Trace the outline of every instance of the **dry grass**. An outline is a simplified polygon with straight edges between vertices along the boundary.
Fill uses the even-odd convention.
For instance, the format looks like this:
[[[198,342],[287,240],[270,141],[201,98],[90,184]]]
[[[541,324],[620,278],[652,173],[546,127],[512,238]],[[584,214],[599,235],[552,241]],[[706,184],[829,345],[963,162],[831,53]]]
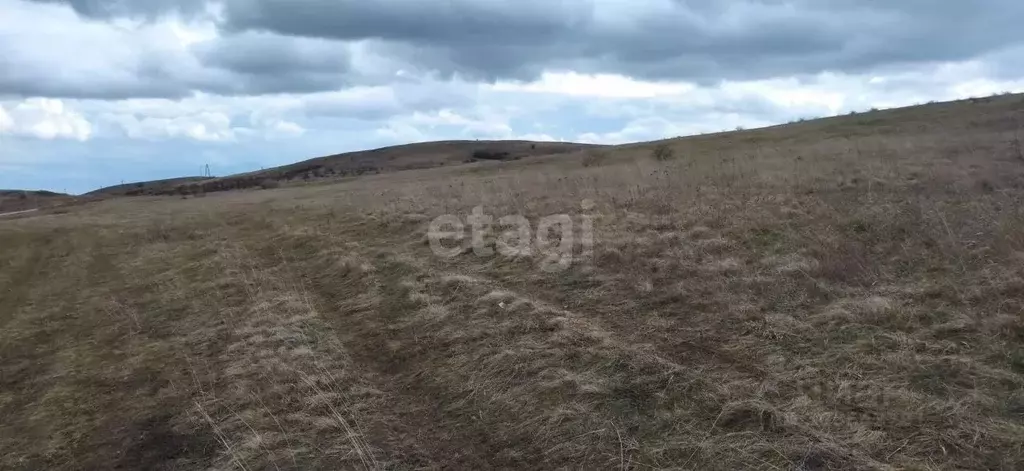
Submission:
[[[1024,462],[1024,167],[1013,144],[1024,105],[1013,95],[976,103],[941,104],[744,132],[611,148],[601,152],[500,163],[489,162],[368,177],[335,185],[222,194],[195,200],[144,198],[81,205],[69,213],[0,221],[0,468],[409,469],[413,468],[750,469],[1020,469]],[[465,215],[478,204],[494,215],[590,214],[597,221],[594,253],[563,273],[538,270],[539,256],[435,258],[423,238],[428,220],[443,213]],[[672,159],[651,158],[657,145],[670,147]]]

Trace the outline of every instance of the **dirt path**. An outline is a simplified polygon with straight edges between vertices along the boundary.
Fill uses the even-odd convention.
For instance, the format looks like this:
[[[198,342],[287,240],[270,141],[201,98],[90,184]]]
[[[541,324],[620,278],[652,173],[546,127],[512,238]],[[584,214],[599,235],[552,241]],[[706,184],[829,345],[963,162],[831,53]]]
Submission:
[[[296,233],[283,225],[277,237],[259,240],[248,252],[263,255],[262,267],[274,267],[302,288],[317,309],[320,339],[333,338],[347,350],[349,371],[359,373],[388,406],[363,416],[365,440],[384,462],[454,468],[559,468],[581,463],[587,468],[657,467],[676,462],[734,462],[738,467],[755,468],[762,460],[772,467],[786,467],[800,458],[780,455],[766,446],[777,443],[800,450],[819,449],[837,461],[850,461],[798,427],[781,425],[766,405],[739,402],[724,384],[739,385],[750,381],[746,374],[731,373],[712,355],[693,353],[666,358],[650,342],[638,342],[626,320],[620,320],[572,292],[563,300],[555,287],[523,289],[520,277],[483,269],[472,263],[447,264],[434,259],[411,239],[401,237],[367,246],[357,242],[366,238],[352,229],[333,232],[328,236]],[[705,448],[712,427],[721,428],[717,449]],[[736,437],[761,434],[764,451]],[[280,253],[307,255],[280,261]],[[727,456],[721,450],[743,450]]]
[[[32,209],[20,211],[10,212],[4,213],[0,213],[0,218],[8,216],[12,216],[14,215],[30,213],[39,211],[37,207],[36,209]]]

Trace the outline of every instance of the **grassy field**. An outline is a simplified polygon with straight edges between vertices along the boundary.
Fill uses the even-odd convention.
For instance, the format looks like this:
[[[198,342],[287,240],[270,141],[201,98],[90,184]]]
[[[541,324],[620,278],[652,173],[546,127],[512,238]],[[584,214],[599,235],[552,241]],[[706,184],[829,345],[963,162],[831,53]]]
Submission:
[[[0,222],[0,469],[562,469],[1021,469],[1024,465],[1024,165],[1018,134],[1024,120],[1024,97],[1008,96],[811,121],[774,128],[606,148],[507,162],[485,162],[368,176],[336,184],[211,194],[202,198],[125,197]],[[511,257],[479,254],[467,247],[451,259],[434,254],[426,234],[431,220],[446,213],[465,219],[477,205],[493,216],[522,215],[536,228],[544,216],[567,214],[580,241],[586,220],[593,220],[594,246],[576,243],[568,270],[542,270],[543,251]]]

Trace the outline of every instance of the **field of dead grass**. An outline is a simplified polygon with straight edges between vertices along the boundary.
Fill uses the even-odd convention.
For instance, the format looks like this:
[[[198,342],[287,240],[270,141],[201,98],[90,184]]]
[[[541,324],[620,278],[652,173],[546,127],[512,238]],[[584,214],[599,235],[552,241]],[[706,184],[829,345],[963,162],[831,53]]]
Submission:
[[[609,148],[572,155],[378,175],[334,185],[220,194],[195,199],[149,198],[105,201],[54,213],[0,222],[0,467],[7,469],[438,469],[492,469],[1020,469],[1024,464],[1024,170],[1018,136],[1024,103],[1015,96],[799,123],[786,127]],[[477,205],[496,217],[518,214],[533,222],[552,214],[594,218],[593,253],[577,245],[568,271],[539,270],[539,255],[437,257],[425,239],[428,222],[443,213],[465,217]],[[651,158],[658,144],[671,148],[671,159]]]

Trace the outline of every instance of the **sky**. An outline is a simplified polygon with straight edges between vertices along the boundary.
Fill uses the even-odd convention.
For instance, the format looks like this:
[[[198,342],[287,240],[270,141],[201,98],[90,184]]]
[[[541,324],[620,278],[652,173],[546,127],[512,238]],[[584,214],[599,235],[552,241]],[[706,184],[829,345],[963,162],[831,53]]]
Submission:
[[[936,0],[27,0],[0,0],[0,188],[41,189],[79,193],[123,182],[202,174],[208,164],[213,175],[237,173],[347,151],[442,139],[518,139],[621,143],[783,123],[797,119],[1024,90],[1024,3],[1019,0],[940,1]]]

